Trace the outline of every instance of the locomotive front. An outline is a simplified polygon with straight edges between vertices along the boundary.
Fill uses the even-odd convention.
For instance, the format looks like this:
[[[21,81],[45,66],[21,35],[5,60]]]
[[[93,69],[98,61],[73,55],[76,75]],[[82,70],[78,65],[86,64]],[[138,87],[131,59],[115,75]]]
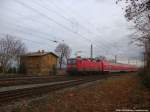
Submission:
[[[68,59],[67,62],[67,73],[71,74],[75,74],[77,71],[77,60],[74,58],[70,58],[72,59]]]

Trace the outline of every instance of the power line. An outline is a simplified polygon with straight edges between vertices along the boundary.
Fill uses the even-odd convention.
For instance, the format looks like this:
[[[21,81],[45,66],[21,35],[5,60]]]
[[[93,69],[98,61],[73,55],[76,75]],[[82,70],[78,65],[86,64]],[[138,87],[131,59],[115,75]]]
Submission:
[[[43,38],[43,37],[42,36],[42,38]],[[91,40],[90,39],[90,41],[91,41]],[[98,46],[98,48],[99,48],[99,47]],[[106,48],[106,47],[105,46],[105,48]]]
[[[37,32],[47,36],[50,36],[54,38],[59,38],[53,35],[52,34],[46,33],[45,32],[42,32],[38,30],[38,31],[36,31],[35,29],[32,29],[27,27],[23,27],[23,28],[26,28],[35,32]],[[45,25],[48,25],[50,27],[49,24],[43,22],[41,23],[41,21],[37,21],[37,19],[35,20],[31,18],[29,19],[33,22],[37,21],[38,23],[45,24]],[[17,13],[17,12],[13,11],[13,13],[17,14],[17,15],[23,16],[20,13]],[[20,26],[23,25],[24,26],[25,25],[26,26],[26,25],[21,23],[21,25],[19,24],[18,26],[20,25]],[[12,21],[16,23],[18,23],[18,21]],[[53,40],[50,40],[49,38],[47,38],[48,40],[53,41]],[[12,19],[11,19],[12,20]],[[10,21],[9,22],[10,22]],[[54,39],[55,40],[55,39]],[[57,40],[58,40],[58,39]]]
[[[18,25],[11,25],[11,23],[7,21],[7,23],[10,23],[7,26],[9,26],[8,28],[10,28],[10,26],[14,26],[15,29],[17,28],[17,30],[15,30],[29,35],[31,35],[35,37],[33,34],[33,32],[35,32],[34,30],[26,27],[21,27],[19,24]],[[43,40],[46,39],[46,40],[49,40],[49,39],[42,36],[37,35],[36,37],[40,38],[40,39],[43,39]],[[21,30],[22,28],[24,28],[24,30]],[[24,31],[26,29],[27,31]],[[60,41],[57,41],[57,42],[60,42]],[[6,26],[6,23],[5,26]],[[10,25],[10,26],[9,25]],[[16,28],[15,27],[16,27]],[[19,30],[18,29],[19,29]],[[38,32],[38,31],[37,32]],[[43,39],[44,38],[44,39]]]
[[[19,25],[11,25],[11,22],[9,22],[7,21],[7,23],[10,23],[7,26],[9,26],[8,28],[10,28],[10,26],[16,26],[17,29],[19,29],[19,30],[16,30],[16,31],[22,32],[22,33],[28,34],[33,36],[33,33],[32,32],[35,32],[35,31],[29,28],[26,28],[26,27],[20,27]],[[20,30],[20,29],[25,28],[28,30],[26,33],[24,30]],[[39,37],[40,39],[43,39],[43,37],[38,35],[36,37]],[[12,19],[11,19],[12,20]],[[17,23],[17,22],[16,23]],[[5,24],[6,25],[6,24]],[[29,32],[30,32],[30,33]],[[47,39],[47,38],[46,39]]]
[[[13,25],[13,26],[16,26],[17,28],[20,28],[19,30],[17,29],[19,31],[23,33],[28,34],[33,36],[33,33],[30,33],[32,31],[32,32],[36,32],[35,30],[29,28],[23,27],[19,25]],[[36,37],[39,37],[40,39],[43,39],[43,40],[45,39],[52,42],[58,43],[59,41],[56,40],[52,40],[43,36],[36,35]],[[21,30],[21,28],[27,29],[29,31],[25,32]],[[9,28],[10,28],[10,25]],[[39,32],[37,31],[37,32]],[[5,24],[6,25],[6,24]],[[8,26],[8,25],[7,26]],[[44,39],[43,39],[44,38]]]
[[[22,39],[31,42],[38,45],[41,45],[42,46],[46,44],[48,45],[49,43],[42,43],[42,42],[33,41],[34,40],[24,39],[23,37]],[[18,31],[22,33],[28,34],[33,36],[32,33],[29,33],[29,31],[32,32],[31,30],[28,30],[28,32],[25,32],[26,31],[20,30],[21,28],[17,26],[16,27],[18,27],[18,29],[15,29],[15,31]],[[39,37],[40,39],[43,39],[43,37],[37,36],[36,37]],[[10,29],[10,27],[8,27]],[[13,30],[12,32],[14,32]],[[9,24],[9,25],[11,25]],[[6,25],[6,24],[5,24]],[[18,30],[19,29],[19,30]]]
[[[73,32],[74,34],[81,35],[81,34],[74,32],[70,29],[69,31],[71,30],[71,32]],[[91,40],[90,40],[89,39],[87,40],[87,38],[86,37],[84,37],[85,40],[87,40],[88,42],[91,42]],[[97,48],[100,48],[100,47],[96,46]],[[103,48],[103,46],[101,48],[103,48],[103,49],[106,48],[106,47]],[[69,28],[65,30],[68,30]],[[29,5],[28,7],[30,7]],[[50,18],[48,17],[48,19]],[[56,20],[55,22],[57,22]],[[41,14],[41,11],[40,14]],[[61,26],[61,27],[63,27]],[[66,26],[65,26],[67,28]],[[42,38],[44,38],[42,37]],[[31,8],[32,8],[32,7]],[[33,8],[34,9],[34,8]],[[45,17],[45,16],[44,16]],[[54,21],[53,21],[54,22]],[[60,23],[59,23],[60,24]],[[60,26],[60,25],[59,25]],[[63,25],[64,26],[64,25]],[[83,37],[82,37],[83,38]],[[85,38],[86,38],[86,39]]]
[[[63,14],[59,13],[55,10],[50,9],[46,7],[44,7],[40,4],[37,2],[33,2],[48,10],[56,14],[61,17],[67,21],[69,21],[71,24],[72,21],[64,16]],[[82,28],[83,29],[88,32],[90,32],[90,33],[95,35],[99,37],[101,36],[97,35],[93,32],[87,28],[80,24],[79,24]],[[108,46],[106,44],[102,43],[102,41],[101,42],[104,46]],[[107,41],[102,38],[100,38],[104,40],[103,41],[105,41]],[[51,3],[52,4],[53,4],[52,0]],[[110,45],[112,43],[107,44]],[[57,6],[56,8],[58,8]],[[59,7],[59,9],[60,9],[60,8]],[[78,23],[79,23],[79,22],[78,21]],[[107,42],[107,43],[108,43],[109,42]]]
[[[108,45],[113,44],[109,42],[108,42],[98,34],[97,34],[93,32],[87,28],[80,24],[78,24],[88,32],[93,34],[99,37],[101,37],[101,39],[102,39],[108,43]],[[51,1],[51,5],[52,3],[56,8],[61,10],[62,12],[62,8],[58,7],[55,3],[54,5],[54,2]],[[74,14],[74,12],[70,7],[69,10],[66,11],[71,11],[71,9],[73,13],[70,14]],[[94,25],[93,24],[87,21],[87,19],[83,19],[92,25],[93,27]],[[81,15],[80,17],[82,18]],[[48,2],[50,2],[49,0]],[[75,16],[74,17],[75,19]]]
[[[38,45],[45,45],[45,43],[39,42],[33,40],[20,37],[14,36],[12,36],[20,39],[30,42],[31,42]],[[8,35],[9,34],[0,33],[0,34],[4,36]]]
[[[44,14],[40,12],[32,7],[31,7],[24,3],[17,0],[15,0],[16,2],[24,6],[25,7],[29,8],[30,9],[42,16],[43,16],[56,24],[71,32],[75,34],[77,34],[81,36],[82,36],[82,35],[73,31],[67,27],[53,19],[48,16],[47,16]],[[88,38],[84,37],[85,39],[91,42],[91,40],[87,39]]]
[[[45,17],[59,26],[60,26],[69,31],[77,35],[78,35],[91,43],[92,43],[91,40],[90,40],[79,33],[77,33],[73,31],[69,28],[58,22],[52,18],[51,18],[48,16],[40,12],[34,8],[29,6],[29,5],[26,4],[17,0],[15,0],[15,1],[23,6],[28,8],[33,11],[39,14],[40,15]],[[102,48],[105,49],[105,47]],[[101,45],[101,47],[102,47],[102,46]],[[98,46],[98,48],[99,48],[99,47]]]
[[[28,29],[33,30],[34,32],[36,31],[37,32],[47,36],[52,36],[52,37],[59,38],[51,34],[45,33],[38,30],[38,31],[29,28]],[[31,18],[31,19],[30,19],[32,22],[35,22],[35,21],[42,24],[48,25],[50,28],[51,26],[49,26],[49,24],[40,21],[37,21],[37,19],[35,20]],[[13,11],[13,13],[15,13],[15,14],[22,16],[21,13],[17,13],[17,12]],[[25,25],[26,26],[25,24],[21,24],[20,26],[23,25],[24,26]],[[17,23],[18,21],[13,21],[14,22]],[[22,27],[25,28],[25,27]],[[11,11],[12,11],[12,10]],[[11,20],[12,20],[12,19]],[[18,26],[19,26],[19,25]],[[26,28],[27,28],[27,27]]]

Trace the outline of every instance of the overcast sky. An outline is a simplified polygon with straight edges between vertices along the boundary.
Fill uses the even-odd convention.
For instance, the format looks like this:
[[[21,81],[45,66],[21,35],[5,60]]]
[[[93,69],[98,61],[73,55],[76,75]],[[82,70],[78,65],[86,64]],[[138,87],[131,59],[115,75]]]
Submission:
[[[0,0],[0,33],[1,37],[6,34],[12,35],[22,39],[25,43],[28,48],[28,51],[36,51],[40,49],[43,49],[47,51],[54,51],[54,50],[58,44],[51,41],[52,40],[56,40],[60,42],[60,43],[64,41],[66,43],[71,47],[72,51],[72,57],[78,51],[82,51],[81,55],[87,58],[90,54],[90,44],[93,44],[94,48],[94,56],[106,55],[109,56],[120,55],[125,57],[136,56],[139,54],[139,49],[132,45],[129,45],[130,40],[128,36],[134,32],[128,29],[131,25],[129,24],[124,17],[123,11],[120,6],[115,4],[115,0]]]

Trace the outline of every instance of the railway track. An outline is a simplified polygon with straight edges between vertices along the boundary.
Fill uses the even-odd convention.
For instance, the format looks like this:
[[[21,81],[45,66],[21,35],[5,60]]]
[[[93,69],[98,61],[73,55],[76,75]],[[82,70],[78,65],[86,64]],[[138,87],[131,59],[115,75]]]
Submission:
[[[6,87],[14,85],[22,85],[33,84],[44,83],[48,82],[61,81],[68,79],[72,79],[72,77],[66,76],[41,76],[35,77],[36,76],[32,77],[18,77],[4,78],[0,79],[0,87]]]
[[[1,75],[0,80],[0,81],[3,80],[8,80],[17,79],[21,79],[19,80],[23,79],[36,78],[34,79],[42,78],[46,78],[53,77],[51,78],[56,77],[63,77],[63,75],[49,76],[51,75],[42,76],[28,75],[23,75],[25,76],[19,75],[21,76],[16,75],[18,76],[6,76],[2,77]]]
[[[37,84],[49,82],[64,81],[66,80],[77,79],[81,77],[88,77],[86,76],[79,76],[75,77],[77,76],[71,76],[67,75],[63,76],[59,75],[57,76],[32,76],[16,77],[10,77],[0,78],[0,88],[5,87],[13,86],[22,85]]]
[[[2,105],[9,102],[19,99],[21,99],[27,97],[31,97],[44,94],[50,92],[61,89],[69,87],[71,87],[82,84],[89,82],[90,82],[106,78],[108,78],[108,76],[94,76],[92,77],[86,77],[78,79],[70,80],[55,82],[51,83],[39,84],[34,84],[34,87],[33,85],[28,87],[19,88],[10,90],[2,91],[0,93],[0,105]]]

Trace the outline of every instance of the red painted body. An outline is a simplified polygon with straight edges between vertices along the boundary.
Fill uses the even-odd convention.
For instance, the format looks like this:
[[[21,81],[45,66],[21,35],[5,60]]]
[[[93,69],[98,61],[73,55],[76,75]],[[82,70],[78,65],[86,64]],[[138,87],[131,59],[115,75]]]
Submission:
[[[97,73],[112,72],[134,72],[138,70],[138,68],[136,66],[124,64],[111,63],[107,61],[103,60],[97,60],[85,59],[77,58],[75,59],[69,59],[68,61],[67,68],[67,72],[70,73],[77,73],[75,72],[84,73],[91,73],[89,72]]]

